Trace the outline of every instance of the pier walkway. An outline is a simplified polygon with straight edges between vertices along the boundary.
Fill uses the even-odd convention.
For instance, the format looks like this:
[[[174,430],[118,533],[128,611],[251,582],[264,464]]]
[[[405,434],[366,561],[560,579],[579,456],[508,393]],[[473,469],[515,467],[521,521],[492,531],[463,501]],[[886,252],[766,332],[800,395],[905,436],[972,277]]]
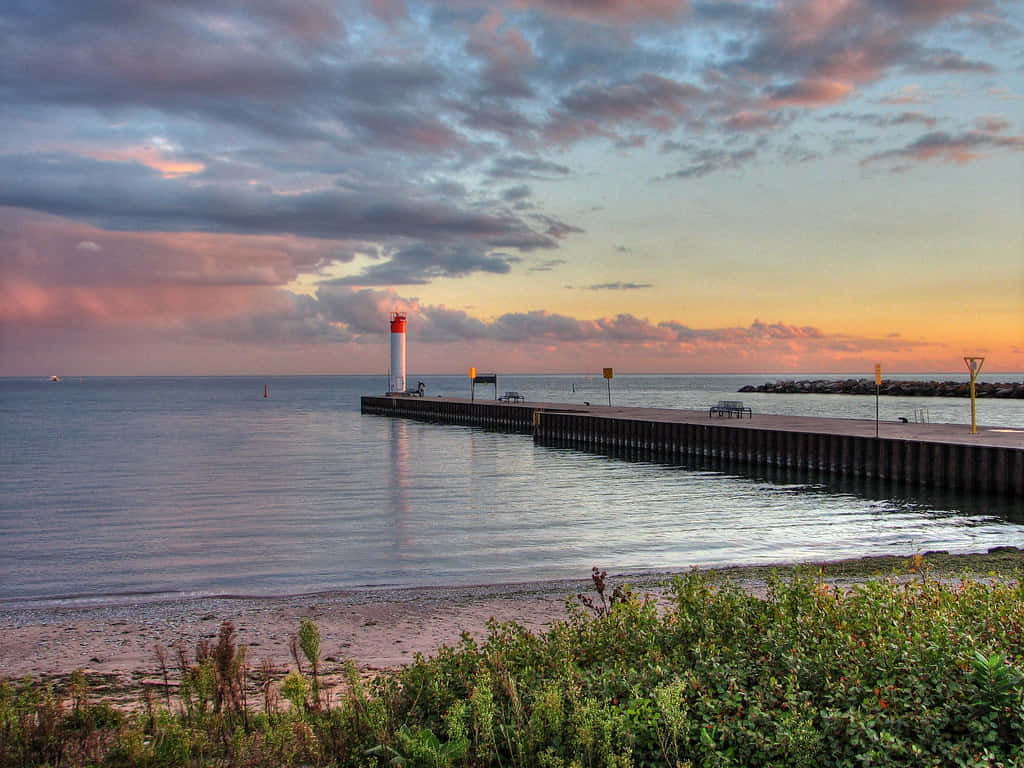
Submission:
[[[881,421],[875,438],[875,421],[759,414],[747,419],[724,419],[711,416],[705,411],[528,402],[500,402],[452,398],[362,397],[361,412],[532,434],[537,444],[569,446],[587,451],[604,451],[617,448],[639,448],[671,460],[698,457],[724,458],[754,465],[781,466],[852,476],[891,480],[927,487],[1024,498],[1024,430],[981,427],[972,435],[967,425]]]

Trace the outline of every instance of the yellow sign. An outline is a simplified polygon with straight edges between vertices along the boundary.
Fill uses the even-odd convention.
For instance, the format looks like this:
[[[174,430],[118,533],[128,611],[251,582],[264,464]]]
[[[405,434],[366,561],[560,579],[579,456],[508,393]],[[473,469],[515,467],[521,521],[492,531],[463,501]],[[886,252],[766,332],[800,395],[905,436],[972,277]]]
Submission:
[[[968,368],[973,379],[975,379],[980,372],[985,359],[984,357],[973,357],[965,356],[964,360]]]
[[[880,386],[882,382],[881,364],[875,364],[874,368],[875,372],[875,380],[876,386]]]
[[[474,367],[470,367],[469,370],[469,378],[474,379],[475,379],[476,375],[476,368]]]
[[[613,368],[603,368],[603,377],[606,379],[613,379]]]

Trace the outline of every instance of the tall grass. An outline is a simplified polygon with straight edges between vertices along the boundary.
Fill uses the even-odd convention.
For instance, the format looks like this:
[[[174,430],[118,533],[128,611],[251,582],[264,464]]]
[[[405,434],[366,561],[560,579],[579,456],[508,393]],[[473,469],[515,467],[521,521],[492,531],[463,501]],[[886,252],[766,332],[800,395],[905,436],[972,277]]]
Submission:
[[[596,767],[641,766],[1024,766],[1024,588],[1011,581],[947,583],[920,575],[907,580],[877,579],[849,589],[833,588],[811,572],[769,581],[764,598],[698,571],[675,580],[663,605],[622,587],[605,596],[605,575],[594,570],[595,596],[571,601],[566,620],[539,634],[514,623],[491,623],[485,639],[470,638],[366,684],[349,662],[344,697],[330,707],[324,703],[319,676],[319,629],[304,621],[295,637],[296,668],[282,680],[269,681],[266,669],[246,678],[244,647],[236,645],[233,627],[223,626],[217,644],[179,658],[181,686],[176,705],[150,700],[148,711],[130,715],[90,701],[83,677],[61,692],[31,681],[0,683],[0,762],[6,766],[195,766],[218,765]],[[262,692],[262,702],[249,707],[246,687]]]

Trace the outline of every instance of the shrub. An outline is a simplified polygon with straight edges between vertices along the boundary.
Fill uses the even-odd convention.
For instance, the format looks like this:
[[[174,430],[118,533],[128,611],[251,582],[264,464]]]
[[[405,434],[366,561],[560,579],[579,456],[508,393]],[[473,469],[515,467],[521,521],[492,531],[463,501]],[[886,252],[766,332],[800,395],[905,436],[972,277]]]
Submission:
[[[292,706],[281,712],[265,698],[263,712],[245,718],[244,654],[226,623],[215,646],[199,643],[193,663],[180,647],[181,711],[151,706],[148,713],[125,715],[91,704],[85,677],[71,676],[69,710],[50,686],[34,682],[0,683],[0,765],[240,765],[541,766],[547,768],[608,768],[618,766],[1024,766],[1024,589],[1014,583],[942,582],[919,572],[913,580],[877,579],[849,589],[836,589],[812,571],[769,581],[764,599],[697,571],[674,580],[663,605],[620,586],[606,599],[606,575],[595,571],[596,599],[576,599],[565,620],[537,635],[514,623],[491,623],[482,641],[464,635],[460,643],[367,684],[351,662],[345,662],[346,691],[334,708],[324,708],[317,694],[320,635],[313,622],[302,622],[294,643],[314,677],[294,669],[280,683],[280,693]],[[268,692],[270,669],[255,681]]]

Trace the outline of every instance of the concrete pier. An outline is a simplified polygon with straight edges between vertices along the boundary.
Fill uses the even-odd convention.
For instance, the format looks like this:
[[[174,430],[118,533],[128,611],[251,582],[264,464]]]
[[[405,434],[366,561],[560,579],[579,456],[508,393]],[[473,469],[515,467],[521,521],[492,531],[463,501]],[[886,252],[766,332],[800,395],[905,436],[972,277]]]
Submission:
[[[747,465],[812,471],[834,475],[891,481],[913,486],[1024,499],[1024,431],[981,427],[975,435],[964,425],[881,422],[877,439],[874,421],[755,414],[751,419],[712,417],[706,411],[590,406],[530,402],[510,403],[449,398],[423,398],[398,396],[362,397],[362,413],[480,427],[532,435],[537,444],[571,447],[586,451],[640,450],[665,460],[720,459]]]

